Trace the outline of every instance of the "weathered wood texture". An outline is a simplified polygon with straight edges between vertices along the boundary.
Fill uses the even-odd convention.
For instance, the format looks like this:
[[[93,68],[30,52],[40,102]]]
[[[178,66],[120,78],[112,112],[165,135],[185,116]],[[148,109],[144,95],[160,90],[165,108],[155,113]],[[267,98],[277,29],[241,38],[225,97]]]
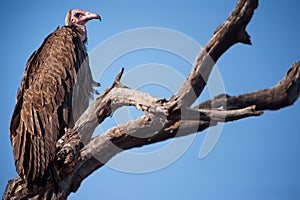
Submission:
[[[76,192],[82,181],[93,172],[101,167],[116,154],[124,150],[166,140],[171,138],[189,135],[215,125],[219,122],[233,121],[252,116],[259,116],[263,114],[262,110],[273,110],[282,108],[294,104],[300,93],[300,62],[295,62],[278,84],[270,88],[236,96],[230,96],[226,94],[222,94],[210,100],[204,102],[192,108],[190,107],[202,93],[214,64],[223,53],[236,43],[251,44],[250,37],[246,31],[246,27],[258,5],[258,0],[239,0],[227,20],[218,27],[205,47],[201,49],[195,60],[190,73],[177,92],[169,99],[160,99],[145,93],[128,88],[120,82],[123,72],[123,68],[119,73],[110,87],[100,94],[76,122],[74,129],[66,131],[66,135],[57,142],[56,146],[57,150],[56,167],[58,174],[58,185],[54,186],[50,184],[44,187],[34,186],[30,188],[18,177],[9,181],[3,199],[20,199],[30,197],[37,199],[43,197],[47,199],[66,199],[71,192]],[[137,109],[143,111],[144,115],[120,125],[113,127],[95,138],[91,139],[94,129],[115,111],[122,106],[133,106]]]

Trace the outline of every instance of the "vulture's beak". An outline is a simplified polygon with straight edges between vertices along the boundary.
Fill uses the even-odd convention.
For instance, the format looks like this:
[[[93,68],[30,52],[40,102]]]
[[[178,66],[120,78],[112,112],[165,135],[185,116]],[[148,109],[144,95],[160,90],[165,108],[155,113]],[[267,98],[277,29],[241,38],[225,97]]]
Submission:
[[[93,13],[87,12],[85,17],[87,18],[85,20],[86,22],[93,19],[99,19],[101,22],[101,18],[99,14],[95,14]]]

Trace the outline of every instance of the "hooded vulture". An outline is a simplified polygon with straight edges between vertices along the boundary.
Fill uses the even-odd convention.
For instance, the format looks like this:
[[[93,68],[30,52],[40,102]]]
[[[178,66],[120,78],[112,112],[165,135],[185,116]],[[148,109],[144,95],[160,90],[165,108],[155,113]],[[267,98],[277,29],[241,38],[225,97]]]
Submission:
[[[87,40],[87,35],[85,23],[92,19],[100,19],[99,15],[81,10],[75,9],[68,12],[65,20],[66,25],[57,29],[46,37],[40,47],[32,54],[27,62],[26,66],[17,94],[16,103],[10,123],[10,137],[13,149],[14,159],[17,173],[27,182],[32,182],[40,180],[48,173],[55,156],[55,146],[56,142],[64,133],[65,128],[72,128],[76,120],[88,106],[89,100],[94,91],[93,87],[97,83],[92,80],[91,71],[89,67],[88,56],[85,47],[85,43]]]

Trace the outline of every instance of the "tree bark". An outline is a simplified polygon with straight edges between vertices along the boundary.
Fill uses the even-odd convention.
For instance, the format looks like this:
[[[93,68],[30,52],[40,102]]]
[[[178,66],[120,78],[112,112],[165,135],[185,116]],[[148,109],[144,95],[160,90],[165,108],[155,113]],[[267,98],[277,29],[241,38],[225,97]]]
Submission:
[[[258,0],[238,0],[237,4],[225,22],[218,27],[207,44],[198,54],[188,76],[179,89],[170,99],[160,99],[145,93],[128,88],[120,82],[124,68],[119,72],[112,85],[99,95],[78,120],[73,129],[66,130],[66,134],[56,143],[57,155],[54,166],[57,173],[57,186],[50,183],[43,187],[37,186],[29,187],[19,176],[9,181],[2,199],[20,199],[24,198],[41,199],[66,199],[71,192],[76,192],[83,180],[93,172],[103,166],[114,156],[121,151],[162,141],[172,138],[184,136],[198,132],[222,122],[234,121],[248,117],[262,115],[264,110],[276,110],[293,104],[297,99],[300,93],[300,62],[294,63],[280,82],[273,87],[231,97],[227,94],[221,94],[194,107],[190,107],[200,95],[205,87],[213,66],[224,52],[236,43],[251,44],[250,37],[246,31],[246,27],[251,19],[258,4]],[[120,125],[111,128],[101,135],[91,139],[94,129],[116,110],[124,106],[133,106],[137,109],[143,111],[144,115]]]

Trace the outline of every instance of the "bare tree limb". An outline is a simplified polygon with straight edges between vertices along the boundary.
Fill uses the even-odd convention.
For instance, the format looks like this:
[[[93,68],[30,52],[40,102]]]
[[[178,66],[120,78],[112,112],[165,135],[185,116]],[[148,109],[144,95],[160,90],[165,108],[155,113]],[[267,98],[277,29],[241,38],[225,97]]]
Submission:
[[[248,106],[249,102],[245,104],[238,106],[238,108],[227,110],[210,110],[210,107],[201,106],[203,107],[199,110],[191,109],[189,117],[182,120],[180,117],[173,117],[171,121],[165,119],[159,118],[152,114],[146,114],[136,119],[110,129],[103,134],[98,136],[90,141],[81,151],[81,160],[79,163],[65,181],[73,186],[64,191],[73,192],[76,190],[82,180],[96,170],[105,164],[108,160],[121,151],[132,148],[154,143],[176,137],[192,134],[198,131],[201,131],[220,122],[226,122],[240,119],[252,116],[259,116],[263,113],[256,109],[256,105]],[[289,70],[285,77],[280,81],[278,85],[288,85],[292,87],[276,87],[274,93],[279,93],[283,95],[276,98],[271,98],[268,100],[271,105],[276,105],[276,108],[282,108],[291,104],[295,101],[299,95],[300,81],[300,64],[295,63]],[[264,98],[266,96],[257,94],[261,93],[265,93],[266,90],[261,90],[252,95]],[[258,110],[265,110],[270,109],[269,104],[265,104]],[[287,104],[286,101],[278,101],[278,99],[291,99]],[[285,82],[290,82],[294,84],[288,84]],[[85,126],[83,123],[78,126]],[[202,114],[206,117],[201,118]],[[255,99],[261,101],[264,99]],[[207,102],[202,105],[208,105]],[[247,99],[245,96],[245,103]]]
[[[223,94],[218,96],[211,100],[206,101],[195,107],[201,109],[214,109],[222,107],[228,110],[243,108],[248,106],[255,105],[257,110],[276,110],[286,106],[292,105],[297,99],[300,94],[300,61],[296,61],[287,72],[284,78],[280,81],[275,86],[266,89],[248,93],[236,96],[231,96]]]
[[[180,88],[177,93],[171,97],[170,101],[176,101],[179,105],[184,104],[184,106],[190,106],[199,96],[203,90],[207,82],[212,69],[214,65],[222,54],[226,51],[232,46],[237,43],[251,44],[250,37],[246,31],[246,27],[253,15],[254,11],[258,5],[258,0],[239,0],[236,5],[236,6],[229,16],[227,20],[218,27],[215,31],[212,37],[206,46],[200,51],[195,60],[191,71],[189,75]]]
[[[124,85],[119,82],[119,78],[120,79],[123,72],[123,68],[117,76],[115,80],[112,85],[96,98],[95,100],[76,122],[74,128],[81,136],[81,141],[85,144],[89,141],[93,133],[95,128],[114,112],[114,111],[123,106],[135,106],[139,110],[159,116],[164,116],[168,114],[166,108],[161,105],[167,100],[157,98],[145,93],[128,88]],[[86,126],[78,126],[78,124],[82,124],[83,122]],[[97,113],[93,112],[97,109]]]

